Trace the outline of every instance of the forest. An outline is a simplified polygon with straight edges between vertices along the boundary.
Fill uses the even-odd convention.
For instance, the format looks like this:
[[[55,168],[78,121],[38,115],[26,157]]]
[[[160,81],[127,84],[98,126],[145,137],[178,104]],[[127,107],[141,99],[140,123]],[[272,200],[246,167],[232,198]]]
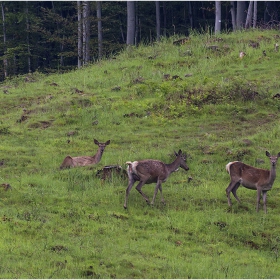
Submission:
[[[69,71],[106,58],[115,56],[128,45],[151,44],[164,38],[176,35],[186,37],[194,33],[208,32],[210,36],[216,35],[220,32],[233,32],[240,29],[260,28],[265,29],[279,29],[279,13],[280,5],[278,1],[1,1],[1,24],[0,55],[1,59],[0,74],[1,81],[14,76],[35,72],[48,73]]]

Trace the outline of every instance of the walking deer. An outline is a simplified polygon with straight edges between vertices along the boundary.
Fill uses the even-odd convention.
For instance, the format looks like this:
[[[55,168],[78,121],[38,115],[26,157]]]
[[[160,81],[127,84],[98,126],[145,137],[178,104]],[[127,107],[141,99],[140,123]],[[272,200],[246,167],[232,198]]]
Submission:
[[[104,143],[101,143],[94,139],[94,143],[99,146],[98,147],[97,153],[92,157],[90,156],[80,156],[76,157],[66,156],[63,162],[60,167],[60,169],[69,168],[71,167],[84,166],[96,164],[100,162],[101,158],[106,146],[110,144],[110,140]]]
[[[267,150],[265,155],[270,158],[271,167],[270,170],[261,169],[250,166],[238,161],[230,162],[226,165],[226,169],[230,176],[231,180],[229,185],[226,190],[226,194],[228,199],[228,205],[232,207],[232,203],[230,197],[230,193],[232,192],[237,201],[240,203],[240,200],[237,195],[236,192],[240,185],[242,185],[248,189],[257,190],[257,202],[256,211],[259,211],[260,198],[262,193],[263,201],[263,205],[265,213],[267,213],[266,200],[267,195],[267,191],[271,190],[276,177],[276,165],[277,161],[280,156],[280,152],[275,156],[271,156]]]
[[[140,181],[136,187],[136,190],[140,193],[147,203],[149,203],[148,197],[143,193],[141,189],[145,184],[156,183],[156,185],[153,197],[151,204],[153,205],[155,198],[159,189],[161,193],[161,200],[164,204],[164,199],[162,193],[162,189],[161,184],[166,181],[170,174],[177,170],[181,167],[187,171],[189,168],[186,163],[186,155],[182,153],[180,149],[177,154],[175,151],[176,158],[171,164],[166,164],[158,160],[154,160],[150,159],[131,162],[129,161],[125,163],[128,164],[127,170],[129,181],[128,186],[126,190],[126,194],[124,206],[125,210],[127,207],[127,202],[129,193],[132,187],[136,181]]]

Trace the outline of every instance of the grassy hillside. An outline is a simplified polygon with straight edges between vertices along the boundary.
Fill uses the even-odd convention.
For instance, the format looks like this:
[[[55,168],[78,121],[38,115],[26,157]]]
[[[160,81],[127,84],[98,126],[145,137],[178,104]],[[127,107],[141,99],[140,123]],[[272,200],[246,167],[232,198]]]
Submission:
[[[268,215],[262,209],[256,214],[256,192],[240,187],[238,191],[242,204],[238,204],[232,197],[233,207],[228,207],[225,192],[230,180],[224,166],[230,161],[239,160],[261,168],[269,168],[269,160],[265,155],[266,149],[273,154],[280,152],[279,52],[274,47],[280,37],[277,31],[256,31],[222,34],[218,37],[194,34],[183,44],[173,44],[178,38],[167,39],[153,45],[129,49],[110,59],[67,74],[43,75],[36,73],[11,79],[0,85],[0,184],[10,184],[13,189],[0,188],[0,222],[2,241],[0,245],[0,278],[279,278],[280,271],[278,260],[280,247],[279,206],[280,196],[279,175],[268,195]],[[128,200],[128,210],[123,209],[127,179],[115,173],[104,181],[95,175],[104,165],[119,165],[126,169],[125,162],[149,158],[158,159],[168,163],[174,160],[174,152],[181,149],[187,154],[188,173],[181,169],[171,175],[163,185],[163,194],[167,204],[161,205],[159,193],[153,207],[149,206],[133,187]],[[111,139],[98,165],[61,170],[59,168],[65,156],[94,155],[98,149],[92,139],[104,142]],[[155,185],[144,185],[142,190],[152,199]],[[242,59],[238,56],[241,51],[247,53]]]

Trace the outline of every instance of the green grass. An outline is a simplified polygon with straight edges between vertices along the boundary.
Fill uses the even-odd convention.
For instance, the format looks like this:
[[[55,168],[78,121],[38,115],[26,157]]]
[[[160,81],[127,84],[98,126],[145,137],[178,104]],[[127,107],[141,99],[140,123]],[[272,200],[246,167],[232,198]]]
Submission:
[[[255,31],[220,34],[219,38],[192,33],[190,41],[180,47],[172,44],[177,38],[164,39],[161,43],[131,48],[110,59],[67,74],[43,75],[39,73],[7,80],[0,89],[0,184],[9,183],[13,188],[7,191],[0,187],[0,227],[1,233],[0,252],[0,278],[279,278],[280,230],[278,226],[280,192],[278,176],[268,196],[268,214],[256,213],[256,192],[240,187],[238,191],[242,204],[238,205],[234,199],[232,208],[228,207],[225,192],[230,180],[224,166],[230,161],[239,160],[261,168],[269,168],[269,162],[265,155],[266,149],[273,154],[280,152],[280,100],[272,97],[279,92],[279,53],[274,51],[273,45],[277,40],[277,31]],[[167,205],[161,205],[159,193],[152,208],[133,187],[129,196],[127,210],[122,209],[128,180],[116,174],[109,180],[102,181],[95,173],[105,165],[117,164],[126,169],[125,162],[149,158],[170,162],[174,159],[173,152],[181,149],[187,154],[188,172],[181,170],[172,174],[163,185],[163,194]],[[58,170],[65,156],[94,155],[97,149],[94,138],[101,142],[111,140],[104,153],[101,161],[97,166]],[[154,185],[145,185],[142,190],[152,199]],[[250,41],[258,41],[261,48],[255,49],[248,45]],[[217,44],[217,52],[206,47]],[[240,50],[247,54],[243,59],[239,58]],[[76,132],[68,137],[69,131]]]

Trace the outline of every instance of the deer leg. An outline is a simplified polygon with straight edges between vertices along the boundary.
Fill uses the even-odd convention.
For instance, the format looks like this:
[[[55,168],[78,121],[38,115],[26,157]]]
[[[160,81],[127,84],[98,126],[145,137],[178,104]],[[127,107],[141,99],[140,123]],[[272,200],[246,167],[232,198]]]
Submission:
[[[239,182],[231,181],[229,185],[226,189],[226,193],[228,200],[228,204],[231,208],[232,204],[230,197],[230,193],[231,193],[233,189],[235,189],[235,193],[240,184]],[[236,193],[235,194],[236,196]]]
[[[159,189],[161,193],[161,202],[164,203],[165,203],[162,192],[162,188],[160,183]]]
[[[155,190],[153,198],[151,204],[152,206],[154,203],[154,201],[158,191],[159,186],[158,188],[158,183],[155,188]]]
[[[234,196],[239,203],[241,203],[241,202],[236,193],[236,192],[240,185],[239,181],[238,184],[237,182],[232,190],[232,192]]]
[[[161,182],[159,179],[158,182],[157,182],[153,198],[151,203],[153,206],[154,202],[154,201],[156,197],[158,190],[159,189],[161,193],[162,202],[164,202],[163,196],[162,195],[162,191]]]
[[[127,209],[127,204],[128,196],[130,192],[132,187],[135,182],[133,179],[130,179],[129,182],[129,184],[126,190],[125,202],[124,203],[124,208]]]
[[[266,201],[267,197],[267,191],[262,191],[263,200],[264,208],[264,212],[267,213]]]
[[[261,189],[259,188],[257,188],[257,202],[256,211],[258,212],[259,211],[259,207],[261,195]]]
[[[149,200],[147,196],[143,193],[141,189],[146,182],[147,181],[140,181],[138,185],[136,187],[137,190],[142,196],[146,201],[148,204],[149,202]]]

